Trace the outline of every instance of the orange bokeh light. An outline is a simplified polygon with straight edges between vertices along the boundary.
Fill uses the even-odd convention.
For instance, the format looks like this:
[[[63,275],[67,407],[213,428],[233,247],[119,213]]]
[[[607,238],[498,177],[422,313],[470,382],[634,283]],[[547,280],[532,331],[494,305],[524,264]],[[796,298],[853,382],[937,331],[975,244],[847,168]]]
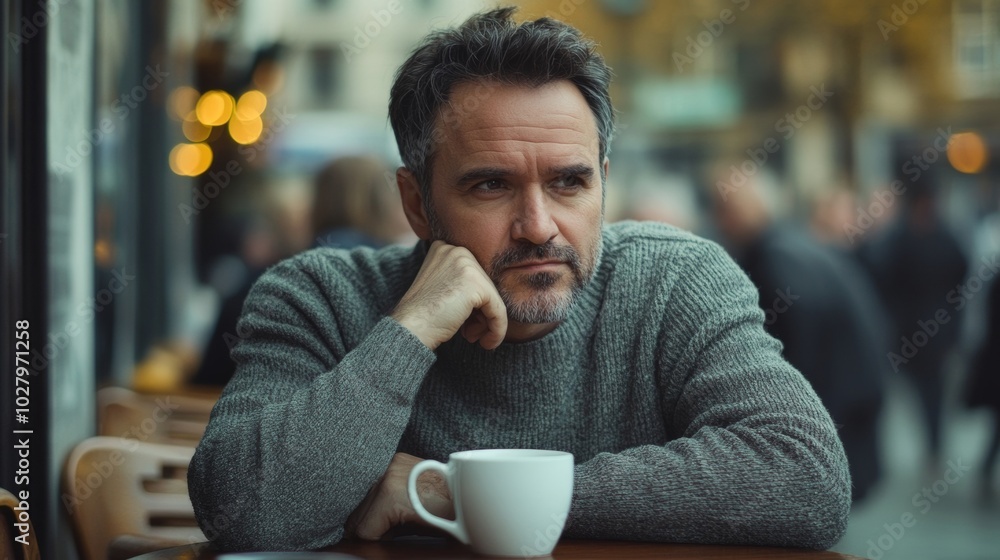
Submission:
[[[952,166],[959,172],[973,174],[981,172],[985,167],[988,160],[988,150],[985,142],[981,135],[972,131],[957,133],[951,136],[947,150],[947,157]]]

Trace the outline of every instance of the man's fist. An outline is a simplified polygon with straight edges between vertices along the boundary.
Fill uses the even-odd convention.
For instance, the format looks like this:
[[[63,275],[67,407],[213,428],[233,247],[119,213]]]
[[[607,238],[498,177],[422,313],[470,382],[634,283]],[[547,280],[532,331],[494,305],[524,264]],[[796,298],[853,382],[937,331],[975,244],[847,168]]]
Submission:
[[[347,534],[368,540],[377,540],[392,528],[405,523],[427,524],[415,513],[408,496],[407,484],[410,472],[422,459],[405,453],[396,453],[382,478],[348,518],[345,529]],[[449,490],[445,481],[439,473],[425,472],[417,479],[417,489],[423,504],[430,513],[449,519],[454,518],[454,511]]]
[[[450,245],[442,241],[434,241],[413,283],[394,310],[390,315],[415,335],[432,350],[452,338],[459,329],[470,343],[477,342],[486,349],[494,349],[504,340],[508,325],[506,308],[492,281],[467,248]]]

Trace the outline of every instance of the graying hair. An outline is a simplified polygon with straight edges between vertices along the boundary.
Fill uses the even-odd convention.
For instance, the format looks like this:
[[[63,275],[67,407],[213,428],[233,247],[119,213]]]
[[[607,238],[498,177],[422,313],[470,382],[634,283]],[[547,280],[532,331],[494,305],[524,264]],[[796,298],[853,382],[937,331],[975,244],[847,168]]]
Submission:
[[[595,117],[599,138],[599,166],[602,182],[605,178],[603,165],[614,131],[614,111],[610,99],[609,88],[612,74],[593,42],[583,37],[578,30],[564,23],[546,17],[518,24],[513,18],[515,7],[503,7],[475,15],[456,28],[433,32],[421,43],[396,73],[390,95],[389,116],[403,163],[414,175],[420,186],[425,206],[429,200],[431,177],[431,163],[436,147],[443,139],[443,133],[435,124],[454,87],[461,83],[479,83],[468,107],[451,107],[460,116],[462,112],[473,111],[490,91],[490,84],[526,85],[534,87],[565,79],[576,85]]]

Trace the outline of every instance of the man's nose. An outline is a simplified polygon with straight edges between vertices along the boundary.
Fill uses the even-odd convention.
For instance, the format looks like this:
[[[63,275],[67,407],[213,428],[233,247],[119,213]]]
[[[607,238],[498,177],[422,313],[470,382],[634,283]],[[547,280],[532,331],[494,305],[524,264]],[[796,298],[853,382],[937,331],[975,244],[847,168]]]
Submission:
[[[529,189],[519,197],[516,212],[512,226],[512,237],[516,240],[526,241],[536,245],[541,245],[551,240],[558,235],[558,227],[555,222],[549,207],[551,201],[541,188],[537,189]]]

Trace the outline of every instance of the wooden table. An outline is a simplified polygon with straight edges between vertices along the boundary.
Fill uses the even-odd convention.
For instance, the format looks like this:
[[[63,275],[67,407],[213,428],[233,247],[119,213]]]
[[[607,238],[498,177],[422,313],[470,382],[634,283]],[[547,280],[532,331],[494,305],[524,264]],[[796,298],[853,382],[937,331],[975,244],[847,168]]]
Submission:
[[[724,546],[648,543],[618,541],[563,540],[556,548],[551,557],[557,559],[601,560],[664,559],[673,560],[696,559],[703,560],[740,559],[757,559],[850,560],[858,557],[827,551],[814,551],[799,549],[740,546]],[[444,539],[420,539],[408,541],[364,542],[357,541],[343,542],[324,551],[353,555],[365,560],[430,559],[440,560],[458,559],[481,560],[485,557],[476,554],[456,541]],[[207,542],[172,548],[136,557],[132,560],[215,560],[221,553],[210,549]]]

